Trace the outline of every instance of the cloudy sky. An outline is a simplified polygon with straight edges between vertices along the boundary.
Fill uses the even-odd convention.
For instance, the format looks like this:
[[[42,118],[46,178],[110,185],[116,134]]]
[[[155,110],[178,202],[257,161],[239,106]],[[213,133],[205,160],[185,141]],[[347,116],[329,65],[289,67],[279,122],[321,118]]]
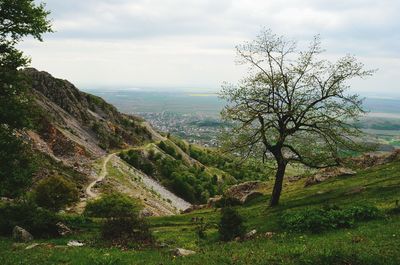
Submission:
[[[398,76],[400,72],[400,0],[337,0],[333,1],[317,0],[134,0],[46,0],[47,6],[52,13],[51,17],[56,32],[45,36],[45,40],[42,44],[32,40],[27,40],[20,46],[32,59],[32,65],[41,70],[45,70],[60,78],[68,79],[81,88],[159,88],[166,89],[177,88],[218,90],[223,81],[236,82],[246,70],[234,64],[235,56],[234,46],[254,38],[262,27],[271,28],[273,32],[299,41],[300,45],[311,39],[313,35],[320,34],[326,51],[326,57],[334,59],[347,54],[354,54],[369,68],[380,68],[371,79],[351,82],[354,90],[362,94],[380,96],[400,95],[400,88]]]

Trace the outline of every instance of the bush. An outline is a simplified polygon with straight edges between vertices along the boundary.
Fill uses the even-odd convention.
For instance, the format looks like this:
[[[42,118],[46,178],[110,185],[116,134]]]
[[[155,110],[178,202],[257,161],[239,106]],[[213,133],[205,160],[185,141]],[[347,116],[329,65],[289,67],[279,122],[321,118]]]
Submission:
[[[230,207],[227,207],[222,209],[222,214],[219,226],[219,230],[220,238],[223,241],[228,241],[232,240],[237,237],[243,235],[245,231],[245,229],[243,225],[243,219],[235,209]]]
[[[39,207],[31,200],[22,200],[15,203],[7,203],[0,206],[0,235],[11,235],[13,228],[17,225],[22,227],[28,231],[35,236],[38,237],[54,236],[58,234],[56,223],[60,220],[54,213],[48,210]]]
[[[128,196],[118,193],[111,193],[113,194],[104,195],[99,199],[88,203],[85,210],[85,214],[89,216],[106,218],[101,228],[101,237],[107,241],[114,245],[129,247],[135,245],[146,245],[153,242],[153,238],[149,229],[147,222],[139,216],[141,206],[139,202],[128,197]]]
[[[148,245],[153,243],[153,238],[150,231],[147,223],[144,219],[137,216],[131,216],[133,217],[115,218],[108,218],[103,224],[101,230],[101,237],[115,245],[131,247],[137,246]]]
[[[61,209],[66,206],[70,205],[75,202],[79,200],[79,193],[76,185],[67,179],[61,176],[51,176],[47,178],[40,181],[37,185],[34,192],[35,196],[35,200],[38,205],[42,207],[53,211],[57,211]]]
[[[133,215],[138,215],[141,207],[139,202],[132,199],[125,195],[118,193],[112,193],[104,195],[99,199],[91,201],[89,201],[85,209],[85,214],[90,217],[111,218],[117,218],[130,217]]]
[[[315,233],[319,233],[326,230],[332,229],[353,227],[356,222],[369,220],[377,218],[381,215],[376,207],[368,205],[356,205],[342,209],[336,206],[326,206],[322,208],[314,209],[307,208],[306,210],[285,213],[281,218],[281,224],[282,228],[290,231],[301,232],[309,231]]]

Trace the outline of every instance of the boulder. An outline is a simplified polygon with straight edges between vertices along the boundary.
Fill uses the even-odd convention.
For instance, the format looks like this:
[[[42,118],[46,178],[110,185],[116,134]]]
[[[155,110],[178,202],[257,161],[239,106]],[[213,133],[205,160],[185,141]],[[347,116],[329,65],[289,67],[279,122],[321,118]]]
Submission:
[[[72,233],[72,230],[64,224],[60,222],[56,223],[57,230],[59,235],[64,236],[68,235]]]
[[[315,174],[307,179],[305,183],[305,187],[306,187],[320,183],[332,178],[340,176],[348,176],[356,174],[356,172],[355,171],[348,168],[340,167],[332,167],[330,168],[325,168],[320,170]]]
[[[25,249],[27,250],[32,249],[40,245],[39,243],[34,243],[30,245],[28,245]]]
[[[270,239],[276,234],[273,232],[266,232],[265,235],[266,238]]]
[[[258,230],[254,229],[250,231],[243,236],[243,239],[246,240],[252,239],[256,236],[257,232],[257,231]]]
[[[345,162],[350,164],[355,165],[361,168],[367,168],[392,162],[400,160],[400,149],[397,149],[392,152],[377,152],[364,154],[360,156],[352,158],[347,159]]]
[[[187,256],[192,255],[197,253],[194,251],[181,248],[175,248],[177,249],[173,249],[172,252],[174,256]]]
[[[237,201],[242,204],[247,202],[255,198],[263,195],[261,191],[260,190],[267,185],[263,182],[259,181],[248,181],[250,182],[246,182],[231,186],[224,194],[224,197],[232,199],[235,201]]]
[[[243,204],[245,204],[255,199],[263,196],[264,194],[258,191],[252,191],[246,195],[242,197],[241,202]]]
[[[12,236],[15,241],[22,242],[28,242],[33,240],[33,237],[28,231],[21,227],[17,226],[15,226],[12,232]]]
[[[217,196],[209,198],[207,202],[207,207],[210,208],[214,207],[221,201],[222,197],[221,195],[217,195]]]
[[[84,243],[74,240],[72,240],[68,242],[67,245],[67,246],[78,247],[84,246]]]

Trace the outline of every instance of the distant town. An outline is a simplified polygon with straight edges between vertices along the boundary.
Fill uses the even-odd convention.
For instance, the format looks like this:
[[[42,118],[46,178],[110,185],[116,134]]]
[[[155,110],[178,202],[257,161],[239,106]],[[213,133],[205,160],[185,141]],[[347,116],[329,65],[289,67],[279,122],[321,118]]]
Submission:
[[[207,147],[218,147],[218,135],[221,129],[223,123],[214,117],[200,114],[183,114],[171,112],[158,112],[154,113],[150,112],[140,112],[136,114],[144,118],[148,121],[159,131],[178,136],[190,142],[191,143],[200,144]]]

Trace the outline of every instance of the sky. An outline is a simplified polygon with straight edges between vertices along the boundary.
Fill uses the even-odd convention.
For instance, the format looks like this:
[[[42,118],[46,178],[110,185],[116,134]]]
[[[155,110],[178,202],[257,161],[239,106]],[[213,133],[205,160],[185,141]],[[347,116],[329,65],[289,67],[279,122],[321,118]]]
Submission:
[[[320,34],[326,58],[334,60],[347,54],[355,55],[369,69],[379,69],[375,75],[365,80],[355,80],[351,82],[352,90],[365,96],[392,97],[400,97],[400,86],[398,80],[400,65],[400,0],[338,0],[332,1],[316,0],[117,0],[46,0],[47,7],[51,12],[50,16],[55,32],[51,34],[46,34],[43,43],[28,38],[19,47],[32,58],[32,66],[50,73],[59,78],[67,79],[82,89],[136,88],[155,89],[171,89],[175,88],[218,91],[224,81],[234,83],[245,75],[246,69],[235,64],[235,46],[244,42],[252,40],[262,28],[269,28],[275,33],[299,42],[300,47],[312,39],[313,35]]]

